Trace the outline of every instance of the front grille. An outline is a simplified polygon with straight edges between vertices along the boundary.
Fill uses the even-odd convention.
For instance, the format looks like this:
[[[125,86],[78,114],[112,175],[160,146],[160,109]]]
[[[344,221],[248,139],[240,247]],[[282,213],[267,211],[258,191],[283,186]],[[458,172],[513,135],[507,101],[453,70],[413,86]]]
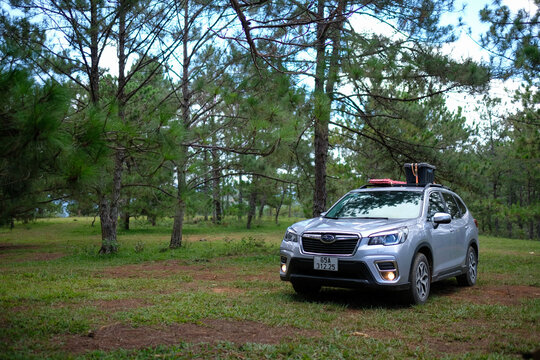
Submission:
[[[345,255],[352,255],[356,249],[359,239],[358,235],[346,234],[331,234],[309,233],[302,236],[302,247],[305,253],[322,254]],[[321,235],[332,235],[335,237],[335,241],[331,243],[326,243],[321,240]]]

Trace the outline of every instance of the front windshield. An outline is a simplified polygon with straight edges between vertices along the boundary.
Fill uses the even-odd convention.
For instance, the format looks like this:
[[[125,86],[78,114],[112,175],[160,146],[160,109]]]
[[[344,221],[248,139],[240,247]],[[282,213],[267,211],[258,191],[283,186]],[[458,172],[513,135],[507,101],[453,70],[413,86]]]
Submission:
[[[333,207],[328,212],[324,217],[331,218],[342,218],[346,219],[359,218],[376,218],[395,219],[397,218],[410,219],[418,217],[421,211],[422,193],[414,191],[372,191],[370,192],[364,192],[350,193],[343,198]]]

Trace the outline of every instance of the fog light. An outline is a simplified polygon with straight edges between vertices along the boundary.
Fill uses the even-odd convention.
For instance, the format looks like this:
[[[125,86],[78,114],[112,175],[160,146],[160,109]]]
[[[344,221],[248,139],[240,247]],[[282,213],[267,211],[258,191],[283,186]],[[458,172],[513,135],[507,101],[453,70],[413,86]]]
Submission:
[[[392,281],[396,278],[396,276],[395,272],[385,272],[384,274],[383,272],[383,277],[385,280]]]
[[[287,265],[286,264],[282,264],[281,267],[281,271],[285,273],[286,273],[287,267]]]

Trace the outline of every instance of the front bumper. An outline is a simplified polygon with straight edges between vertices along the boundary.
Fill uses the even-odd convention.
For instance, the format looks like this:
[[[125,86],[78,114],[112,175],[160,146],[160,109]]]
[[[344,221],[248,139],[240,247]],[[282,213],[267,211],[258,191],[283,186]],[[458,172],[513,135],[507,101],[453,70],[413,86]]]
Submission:
[[[360,288],[365,287],[382,288],[392,290],[404,290],[409,288],[409,283],[403,278],[399,272],[399,266],[394,256],[388,255],[369,255],[361,258],[353,257],[338,257],[338,271],[330,271],[314,270],[314,256],[303,254],[295,254],[295,252],[284,249],[280,250],[281,259],[280,278],[284,281],[313,283],[324,286],[351,288]],[[383,267],[379,265],[392,262],[395,266],[395,272],[396,276],[394,280],[390,281],[384,278],[385,272]]]

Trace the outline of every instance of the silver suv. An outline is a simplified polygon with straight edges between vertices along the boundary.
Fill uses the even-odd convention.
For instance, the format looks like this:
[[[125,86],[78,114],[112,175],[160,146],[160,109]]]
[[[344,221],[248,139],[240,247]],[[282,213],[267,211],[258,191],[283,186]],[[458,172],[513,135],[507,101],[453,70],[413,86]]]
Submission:
[[[280,248],[281,261],[280,276],[282,280],[291,282],[295,292],[303,294],[318,292],[322,286],[343,287],[350,288],[367,286],[404,291],[410,304],[424,304],[429,297],[431,282],[457,276],[458,284],[469,286],[476,284],[479,245],[477,225],[461,198],[444,186],[429,184],[425,186],[406,185],[366,186],[348,193],[318,218],[298,222],[287,229]]]

